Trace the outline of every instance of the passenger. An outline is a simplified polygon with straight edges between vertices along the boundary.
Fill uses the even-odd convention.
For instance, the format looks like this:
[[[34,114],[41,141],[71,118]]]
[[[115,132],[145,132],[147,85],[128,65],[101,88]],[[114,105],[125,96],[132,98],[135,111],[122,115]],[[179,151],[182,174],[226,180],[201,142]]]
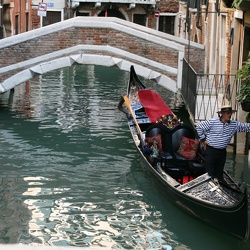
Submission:
[[[152,153],[151,157],[152,155],[152,158],[158,158],[159,154],[158,148],[158,144],[157,140],[154,139],[153,141],[153,145],[151,147]]]
[[[232,113],[236,112],[236,110],[232,110],[232,107],[228,105],[221,107],[221,110],[217,112],[219,117],[204,121],[197,125],[196,129],[201,142],[204,146],[205,162],[205,167],[207,172],[212,178],[216,178],[220,181],[224,182],[223,177],[223,171],[226,159],[226,155],[227,153],[226,149],[232,138],[236,132],[250,132],[250,123],[242,123],[231,119]]]

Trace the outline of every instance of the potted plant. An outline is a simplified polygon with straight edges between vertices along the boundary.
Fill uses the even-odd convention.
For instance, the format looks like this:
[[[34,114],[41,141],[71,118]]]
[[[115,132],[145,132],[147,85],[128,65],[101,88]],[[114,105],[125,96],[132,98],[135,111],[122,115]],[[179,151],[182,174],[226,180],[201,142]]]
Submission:
[[[249,52],[247,61],[245,63],[244,61],[244,65],[237,71],[236,77],[236,80],[240,80],[240,86],[236,96],[236,100],[240,103],[241,103],[242,109],[247,112],[250,112],[250,52]]]

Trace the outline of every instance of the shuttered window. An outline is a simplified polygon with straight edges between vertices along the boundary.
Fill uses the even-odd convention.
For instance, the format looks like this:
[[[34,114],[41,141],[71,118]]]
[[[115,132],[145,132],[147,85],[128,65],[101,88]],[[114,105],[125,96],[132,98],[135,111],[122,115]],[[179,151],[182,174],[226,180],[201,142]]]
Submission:
[[[174,35],[175,20],[175,16],[160,16],[159,19],[159,31],[173,35]]]
[[[133,17],[133,22],[140,25],[146,26],[146,14],[134,14]]]
[[[47,11],[46,17],[43,17],[43,26],[49,25],[55,23],[60,22],[61,20],[61,12],[59,11]]]
[[[88,16],[91,15],[87,12],[84,12],[76,11],[76,16]]]

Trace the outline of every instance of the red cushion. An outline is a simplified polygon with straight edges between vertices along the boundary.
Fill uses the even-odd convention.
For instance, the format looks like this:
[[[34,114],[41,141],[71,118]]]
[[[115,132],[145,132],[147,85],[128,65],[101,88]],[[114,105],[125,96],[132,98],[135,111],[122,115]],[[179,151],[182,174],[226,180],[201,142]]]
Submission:
[[[199,144],[200,142],[201,141],[192,139],[182,136],[180,146],[177,152],[179,154],[183,157],[189,159],[195,158],[198,150],[199,148]]]
[[[145,139],[149,147],[151,147],[153,144],[154,140],[158,141],[157,142],[157,148],[160,153],[162,150],[162,143],[161,136],[159,133],[158,135],[150,137],[146,137],[146,139]]]

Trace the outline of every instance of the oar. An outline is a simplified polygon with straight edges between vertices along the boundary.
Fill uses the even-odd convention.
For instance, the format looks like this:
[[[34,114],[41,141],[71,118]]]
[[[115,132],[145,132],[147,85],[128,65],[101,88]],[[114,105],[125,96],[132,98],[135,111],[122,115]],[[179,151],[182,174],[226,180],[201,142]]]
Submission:
[[[138,123],[134,115],[132,110],[130,101],[127,95],[126,95],[122,98],[124,98],[124,102],[132,117],[136,126],[138,133],[139,138],[143,147],[144,143],[144,142],[142,138],[142,132]]]

